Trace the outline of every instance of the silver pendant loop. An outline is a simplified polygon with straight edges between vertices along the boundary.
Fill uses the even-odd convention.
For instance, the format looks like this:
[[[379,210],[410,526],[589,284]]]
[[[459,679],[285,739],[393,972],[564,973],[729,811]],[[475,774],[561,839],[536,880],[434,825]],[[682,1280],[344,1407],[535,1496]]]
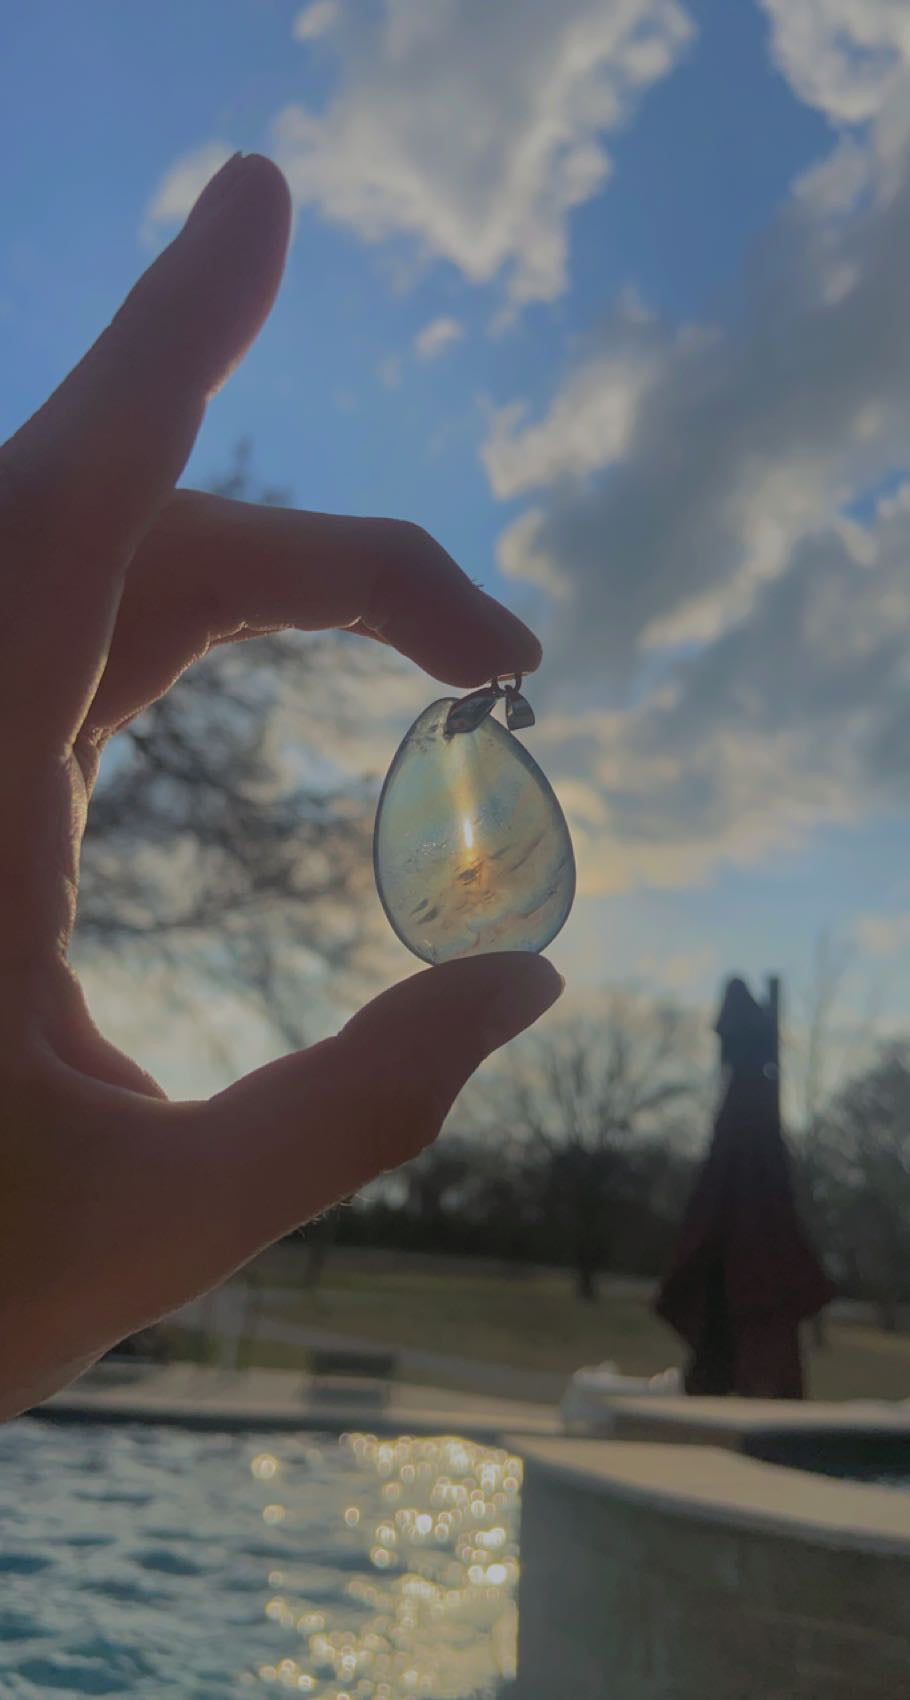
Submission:
[[[445,737],[472,732],[486,719],[499,699],[505,699],[506,726],[510,732],[527,729],[535,724],[534,712],[527,700],[521,693],[522,674],[511,675],[512,683],[503,685],[497,676],[489,684],[468,694],[454,703],[446,719]]]

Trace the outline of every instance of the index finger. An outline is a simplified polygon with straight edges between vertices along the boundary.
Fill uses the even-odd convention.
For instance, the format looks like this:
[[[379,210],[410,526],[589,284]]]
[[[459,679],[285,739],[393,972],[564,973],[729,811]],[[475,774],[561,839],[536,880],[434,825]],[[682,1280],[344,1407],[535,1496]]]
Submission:
[[[416,525],[396,520],[360,518],[253,505],[188,490],[178,490],[141,544],[129,569],[107,666],[86,723],[90,730],[111,731],[168,689],[181,672],[214,643],[289,626],[311,631],[335,627],[353,629],[386,642],[445,684],[466,688],[482,684],[496,674],[531,672],[541,660],[538,640],[521,620],[473,583],[436,540]]]
[[[135,548],[185,464],[209,397],[241,357],[269,310],[281,277],[290,225],[290,195],[278,169],[260,156],[236,157],[206,187],[182,231],[139,281],[107,330],[50,399],[0,452],[0,578],[4,631],[0,713],[18,710],[27,688],[31,733],[65,746],[80,726],[104,665],[126,567]]]

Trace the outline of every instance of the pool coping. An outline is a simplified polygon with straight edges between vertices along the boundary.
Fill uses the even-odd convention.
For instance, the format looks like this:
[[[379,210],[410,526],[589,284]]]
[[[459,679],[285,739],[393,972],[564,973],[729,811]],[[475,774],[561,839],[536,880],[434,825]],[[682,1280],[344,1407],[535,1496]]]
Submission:
[[[600,1496],[630,1502],[670,1516],[797,1539],[813,1544],[910,1560],[910,1495],[879,1485],[863,1484],[757,1460],[722,1445],[598,1439],[531,1439],[513,1434],[508,1441],[531,1468]]]
[[[497,1445],[507,1432],[541,1438],[561,1432],[556,1408],[447,1392],[392,1382],[387,1400],[344,1397],[346,1389],[339,1381],[335,1398],[330,1384],[314,1387],[311,1378],[296,1372],[274,1370],[226,1371],[182,1364],[168,1366],[128,1382],[90,1375],[24,1414],[48,1422],[155,1423],[197,1429],[231,1431],[251,1429],[273,1432],[366,1432],[378,1434],[457,1435]]]
[[[737,1449],[750,1437],[787,1430],[841,1434],[878,1432],[910,1438],[910,1402],[875,1400],[815,1401],[697,1397],[611,1395],[603,1400],[604,1429],[616,1440],[703,1444]]]

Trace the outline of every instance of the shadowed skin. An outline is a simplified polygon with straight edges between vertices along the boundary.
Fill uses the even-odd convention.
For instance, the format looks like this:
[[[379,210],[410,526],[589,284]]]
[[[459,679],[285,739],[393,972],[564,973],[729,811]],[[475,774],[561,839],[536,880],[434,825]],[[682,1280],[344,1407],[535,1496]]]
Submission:
[[[0,1416],[12,1416],[60,1386],[118,1340],[222,1279],[267,1243],[432,1141],[461,1086],[483,1058],[535,1020],[560,995],[560,978],[544,959],[515,953],[462,960],[412,976],[365,1006],[335,1037],[252,1073],[209,1101],[170,1103],[154,1081],[96,1030],[66,957],[76,905],[80,843],[102,748],[110,735],[158,697],[212,645],[286,627],[354,629],[392,645],[444,683],[466,689],[539,663],[539,644],[525,626],[473,585],[437,543],[411,524],[258,508],[175,487],[210,398],[244,354],[268,313],[281,280],[290,223],[288,188],[276,167],[263,157],[236,155],[208,184],[179,235],[146,272],[100,339],[46,403],[0,451],[0,708],[4,789],[0,857]]]

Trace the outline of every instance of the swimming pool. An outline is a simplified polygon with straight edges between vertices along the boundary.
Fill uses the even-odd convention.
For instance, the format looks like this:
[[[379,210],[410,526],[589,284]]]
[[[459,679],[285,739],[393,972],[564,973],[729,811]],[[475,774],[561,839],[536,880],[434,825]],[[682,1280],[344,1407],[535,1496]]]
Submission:
[[[743,1437],[741,1449],[746,1455],[762,1461],[847,1480],[910,1490],[910,1435],[907,1431],[862,1426],[855,1421],[814,1429],[804,1424],[797,1428],[782,1425],[757,1429]]]
[[[193,1432],[157,1425],[63,1427],[27,1419],[0,1427],[0,1693],[5,1697],[101,1695],[222,1700],[259,1694],[305,1693],[315,1700],[452,1700],[493,1694],[514,1673],[521,1463],[501,1450],[457,1439],[380,1439],[367,1435],[328,1437]]]

